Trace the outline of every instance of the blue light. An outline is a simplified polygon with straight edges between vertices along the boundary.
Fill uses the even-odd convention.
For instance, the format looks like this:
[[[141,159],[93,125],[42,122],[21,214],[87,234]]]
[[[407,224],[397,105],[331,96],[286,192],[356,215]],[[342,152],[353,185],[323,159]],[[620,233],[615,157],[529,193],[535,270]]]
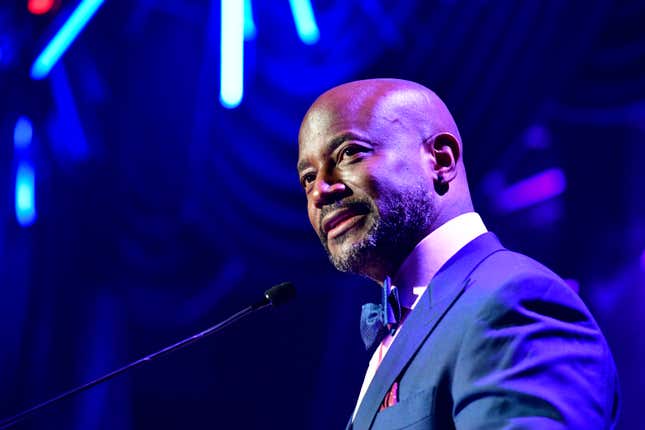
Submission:
[[[16,174],[15,191],[15,211],[17,220],[21,226],[26,227],[32,224],[36,218],[35,195],[35,178],[33,166],[29,163],[23,162],[19,164]]]
[[[256,28],[253,16],[252,4],[251,0],[245,0],[244,7],[244,40],[253,40],[256,36]]]
[[[220,53],[221,57],[220,68],[220,101],[223,106],[227,108],[235,108],[240,104],[243,96],[243,82],[244,78],[243,74],[244,64],[244,20],[245,16],[244,5],[245,0],[221,0],[221,49]]]
[[[304,44],[311,45],[317,43],[320,37],[319,30],[315,18],[312,6],[310,0],[289,0],[296,27],[297,33]]]
[[[51,142],[52,148],[58,156],[64,159],[77,162],[85,160],[89,157],[90,149],[86,138],[78,109],[66,70],[65,65],[61,64],[60,66],[53,70],[50,76],[51,89],[56,108],[57,114],[48,131]]]
[[[31,69],[31,77],[34,79],[41,79],[45,78],[64,53],[93,16],[101,5],[103,4],[104,0],[81,0],[80,4],[72,13],[68,19],[54,36],[34,62]]]
[[[33,129],[31,121],[26,116],[20,116],[17,121],[14,130],[14,147],[17,149],[27,149],[30,145],[32,140],[33,134]]]

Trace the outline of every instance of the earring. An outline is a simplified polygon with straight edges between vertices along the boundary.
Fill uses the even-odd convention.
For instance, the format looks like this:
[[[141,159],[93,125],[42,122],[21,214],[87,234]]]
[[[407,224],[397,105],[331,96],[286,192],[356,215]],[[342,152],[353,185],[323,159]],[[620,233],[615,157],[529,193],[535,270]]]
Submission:
[[[434,185],[435,187],[435,191],[441,196],[445,195],[448,191],[449,190],[449,186],[448,182],[445,181],[442,174],[438,174]]]

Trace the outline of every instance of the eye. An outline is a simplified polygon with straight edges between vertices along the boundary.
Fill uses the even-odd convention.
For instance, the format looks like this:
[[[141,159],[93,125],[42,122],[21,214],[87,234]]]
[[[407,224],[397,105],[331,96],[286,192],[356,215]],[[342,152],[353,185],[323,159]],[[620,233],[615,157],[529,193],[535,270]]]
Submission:
[[[301,180],[301,185],[305,188],[311,183],[315,181],[316,176],[313,172],[309,172],[302,175]]]
[[[339,162],[345,159],[353,159],[358,154],[368,152],[370,149],[360,145],[354,144],[350,144],[341,150],[338,156],[339,158]]]
[[[350,146],[346,148],[341,152],[341,156],[348,156],[350,157],[360,152],[360,148],[356,146]]]

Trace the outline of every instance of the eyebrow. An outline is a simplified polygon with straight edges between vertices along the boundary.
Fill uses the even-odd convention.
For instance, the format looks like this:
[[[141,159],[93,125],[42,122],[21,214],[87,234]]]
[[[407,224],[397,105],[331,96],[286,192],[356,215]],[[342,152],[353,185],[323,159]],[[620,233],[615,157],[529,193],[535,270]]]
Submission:
[[[337,149],[341,145],[345,142],[349,140],[357,140],[366,142],[370,142],[367,139],[353,132],[345,132],[333,138],[329,143],[325,149],[327,154],[331,153]],[[297,170],[299,173],[311,164],[306,160],[301,160],[297,165]]]

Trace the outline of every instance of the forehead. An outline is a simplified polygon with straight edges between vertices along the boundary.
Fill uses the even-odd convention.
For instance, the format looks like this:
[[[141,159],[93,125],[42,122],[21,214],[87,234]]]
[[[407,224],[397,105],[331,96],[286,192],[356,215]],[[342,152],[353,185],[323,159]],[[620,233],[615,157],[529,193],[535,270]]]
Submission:
[[[338,108],[331,106],[314,106],[307,114],[302,122],[299,134],[299,149],[302,152],[325,143],[339,133],[350,131],[370,130],[371,114],[367,109],[351,109],[346,106]]]
[[[310,109],[303,120],[299,134],[299,160],[322,152],[336,139],[342,135],[350,134],[363,137],[376,145],[389,138],[391,134],[400,132],[402,128],[407,129],[412,129],[411,118],[397,94],[389,94],[378,91],[372,91],[367,93],[353,94],[351,98],[346,94],[339,94],[323,95]]]

